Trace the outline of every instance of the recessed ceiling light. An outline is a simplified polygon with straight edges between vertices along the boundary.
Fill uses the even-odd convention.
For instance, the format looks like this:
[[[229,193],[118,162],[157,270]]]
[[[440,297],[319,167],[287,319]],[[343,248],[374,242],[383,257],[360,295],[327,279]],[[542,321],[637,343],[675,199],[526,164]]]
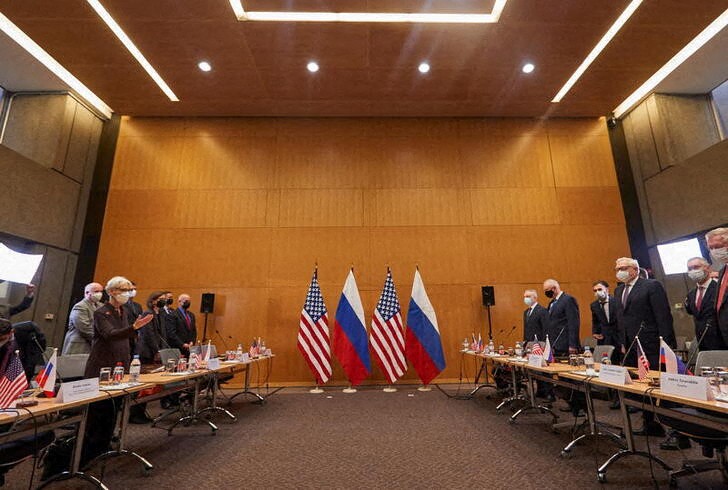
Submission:
[[[319,70],[319,64],[314,61],[312,61],[307,64],[307,68],[309,72],[314,73],[318,72]]]
[[[614,109],[614,116],[620,118],[635,106],[672,72],[728,25],[728,8],[723,13],[686,45],[681,50],[636,90]]]
[[[198,63],[198,65],[199,69],[204,72],[208,72],[211,71],[212,68],[209,62],[205,61],[202,61]]]
[[[552,100],[553,103],[558,103],[566,95],[587,69],[624,25],[644,0],[633,0],[625,9],[575,71]]]
[[[495,0],[490,13],[453,14],[437,13],[398,13],[394,12],[386,13],[364,12],[323,12],[279,11],[246,11],[242,4],[242,0],[228,0],[236,16],[239,21],[274,21],[311,22],[373,22],[406,23],[493,23],[498,22],[508,0]]]
[[[79,96],[92,106],[108,120],[111,116],[113,111],[109,106],[37,44],[19,28],[0,12],[0,31],[6,35],[21,47],[73,90]]]
[[[522,69],[523,73],[524,73],[528,74],[533,72],[535,68],[535,65],[531,63],[527,63],[523,65]]]
[[[423,74],[428,73],[430,70],[430,65],[426,62],[422,62],[418,67],[419,72]]]
[[[128,36],[98,0],[86,0],[89,4],[96,12],[127,49],[153,80],[171,101],[180,101],[171,89],[144,56]]]

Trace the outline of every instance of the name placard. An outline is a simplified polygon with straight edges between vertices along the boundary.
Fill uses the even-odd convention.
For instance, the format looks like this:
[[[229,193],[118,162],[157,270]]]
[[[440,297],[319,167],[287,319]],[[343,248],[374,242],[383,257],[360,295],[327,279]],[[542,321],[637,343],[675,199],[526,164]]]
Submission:
[[[708,385],[707,378],[696,376],[675,374],[661,373],[660,378],[660,389],[663,393],[675,395],[693,399],[705,401],[713,399],[712,391]]]
[[[603,364],[600,367],[598,378],[602,381],[620,385],[631,384],[631,379],[626,367]]]
[[[207,369],[211,370],[215,370],[220,368],[220,360],[217,358],[210,358],[207,362]]]
[[[544,365],[544,361],[543,356],[539,355],[537,355],[529,354],[528,361],[528,365],[532,367],[541,367]]]
[[[62,383],[56,398],[59,401],[63,403],[68,403],[96,396],[100,394],[99,385],[99,377],[95,378],[91,378],[70,382]]]

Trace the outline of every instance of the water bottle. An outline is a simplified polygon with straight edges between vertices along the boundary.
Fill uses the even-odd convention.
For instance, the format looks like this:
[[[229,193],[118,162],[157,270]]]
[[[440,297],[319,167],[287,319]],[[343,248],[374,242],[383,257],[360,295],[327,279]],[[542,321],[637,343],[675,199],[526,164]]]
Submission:
[[[242,345],[240,344],[238,344],[235,356],[235,359],[238,361],[242,361],[243,357],[243,352]]]
[[[266,352],[266,348],[265,341],[261,339],[259,342],[259,355],[261,356],[265,356]]]
[[[467,338],[465,338],[462,343],[462,352],[465,352],[469,350],[469,343]]]
[[[488,354],[492,355],[493,354],[495,353],[495,348],[494,343],[492,339],[489,340],[488,349]]]
[[[138,383],[140,374],[141,367],[141,363],[138,355],[134,355],[134,357],[130,365],[129,375],[130,377],[129,381],[132,383]]]
[[[584,353],[584,363],[587,375],[593,376],[595,374],[594,365],[594,359],[589,346],[586,346]]]
[[[123,380],[124,372],[124,368],[122,362],[118,362],[114,368],[112,378],[112,384],[120,384]]]
[[[610,365],[612,364],[610,359],[607,353],[606,352],[602,354],[601,364],[604,365]]]
[[[192,372],[196,371],[199,365],[199,359],[197,354],[195,353],[191,353],[189,358],[188,369],[188,370]]]
[[[515,349],[515,356],[520,358],[521,357],[523,356],[523,344],[520,342],[516,342]]]
[[[500,344],[498,348],[498,354],[500,355],[504,355],[505,353],[505,348],[503,344]]]

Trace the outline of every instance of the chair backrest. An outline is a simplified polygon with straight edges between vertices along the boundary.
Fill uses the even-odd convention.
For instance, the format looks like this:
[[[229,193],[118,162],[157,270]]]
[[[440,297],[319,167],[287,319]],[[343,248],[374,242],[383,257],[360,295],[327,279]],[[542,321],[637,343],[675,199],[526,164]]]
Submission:
[[[611,360],[612,355],[614,350],[614,346],[610,345],[599,345],[594,348],[593,355],[595,362],[601,362],[604,353],[606,353],[608,358]]]
[[[57,370],[59,378],[65,381],[73,379],[84,378],[85,368],[90,354],[71,354],[69,355],[57,356]]]
[[[695,374],[699,376],[702,375],[702,367],[728,366],[728,350],[714,350],[712,351],[702,351],[698,353],[695,365],[696,367]]]
[[[178,361],[181,356],[180,350],[176,348],[168,348],[159,350],[160,357],[161,363],[162,361],[163,366],[166,366],[169,360],[172,359]]]
[[[597,344],[597,340],[592,337],[593,336],[587,336],[589,337],[585,337],[582,341],[582,346],[587,347],[585,346],[589,346],[593,351],[596,348]]]
[[[196,345],[190,347],[190,354],[195,353],[202,358],[204,357],[207,350],[207,343],[202,345]],[[210,357],[213,358],[218,356],[215,344],[210,344],[211,352]]]

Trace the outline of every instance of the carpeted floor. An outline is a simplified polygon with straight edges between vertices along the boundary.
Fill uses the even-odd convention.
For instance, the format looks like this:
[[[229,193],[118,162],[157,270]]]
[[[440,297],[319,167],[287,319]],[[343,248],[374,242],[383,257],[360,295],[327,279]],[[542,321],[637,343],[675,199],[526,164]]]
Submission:
[[[113,459],[106,467],[104,481],[111,489],[144,488],[164,489],[195,488],[515,488],[562,489],[566,484],[585,488],[654,488],[649,462],[640,458],[625,458],[609,470],[607,486],[596,482],[596,469],[616,448],[608,441],[577,447],[570,459],[560,458],[561,448],[571,439],[568,430],[553,434],[545,415],[526,415],[514,425],[507,423],[508,415],[495,413],[496,399],[489,399],[484,389],[472,400],[455,400],[436,390],[422,394],[413,387],[402,387],[394,394],[371,387],[350,395],[332,388],[322,395],[312,395],[300,389],[288,389],[274,395],[262,406],[237,398],[231,409],[240,419],[233,423],[218,415],[220,429],[214,437],[205,424],[179,428],[169,437],[165,431],[133,425],[128,444],[156,465],[150,477],[143,476],[140,465],[130,459]],[[681,480],[680,488],[726,488],[717,472]],[[31,464],[25,463],[9,472],[7,488],[26,488]],[[683,454],[658,450],[659,440],[651,440],[652,449],[674,466],[680,466]],[[608,421],[619,423],[618,411],[609,411],[602,401],[596,410]],[[660,487],[667,488],[666,472],[654,465],[654,474]],[[76,481],[48,488],[89,488]],[[686,457],[699,457],[698,449],[683,452]],[[561,420],[573,420],[569,414],[560,413]],[[457,386],[448,386],[445,390],[452,394]],[[638,444],[644,446],[645,438],[638,438]]]

